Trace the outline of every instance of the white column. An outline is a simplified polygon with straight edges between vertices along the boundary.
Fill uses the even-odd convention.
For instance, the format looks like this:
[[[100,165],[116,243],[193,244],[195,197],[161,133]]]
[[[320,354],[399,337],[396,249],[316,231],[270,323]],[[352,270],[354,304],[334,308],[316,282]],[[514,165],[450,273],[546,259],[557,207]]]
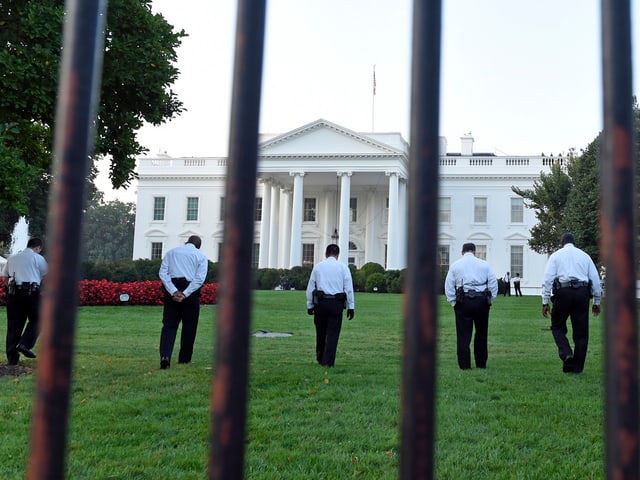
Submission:
[[[260,237],[259,262],[258,261],[259,268],[267,268],[269,255],[269,243],[271,219],[270,220],[271,206],[271,183],[263,179],[262,222],[261,220]]]
[[[366,203],[366,232],[365,255],[364,263],[374,262],[383,263],[379,259],[374,256],[375,252],[376,241],[377,223],[375,213],[377,211],[375,203],[376,198],[374,189],[367,192]]]
[[[268,268],[277,268],[279,239],[279,229],[280,195],[280,188],[277,184],[273,184],[271,188],[271,209],[270,222],[271,224],[269,240],[269,249]]]
[[[282,202],[281,201],[282,207],[281,216],[282,220],[281,225],[280,246],[278,268],[282,268],[289,269],[289,256],[291,241],[291,230],[292,206],[291,197],[292,193],[291,190],[286,189],[281,192]]]
[[[398,269],[397,250],[398,252],[398,188],[398,176],[396,172],[385,172],[389,177],[389,209],[387,243],[387,269],[394,270]]]
[[[408,203],[407,199],[408,191],[407,178],[401,178],[399,185],[399,234],[400,232],[398,255],[398,269],[407,268],[407,252],[408,248],[407,241],[408,213],[407,210]]]
[[[290,175],[294,177],[293,199],[292,210],[290,252],[289,268],[302,265],[302,230],[303,208],[303,180],[304,172],[290,172]]]
[[[340,207],[339,238],[340,255],[339,260],[343,263],[348,264],[349,244],[349,227],[350,187],[350,181],[352,172],[337,172],[337,175],[341,177]]]

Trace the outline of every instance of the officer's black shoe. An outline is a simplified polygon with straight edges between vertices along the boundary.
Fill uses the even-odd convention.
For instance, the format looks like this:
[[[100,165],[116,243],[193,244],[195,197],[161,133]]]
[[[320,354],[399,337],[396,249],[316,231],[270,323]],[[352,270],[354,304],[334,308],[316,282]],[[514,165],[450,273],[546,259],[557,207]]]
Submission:
[[[572,356],[567,356],[563,361],[563,373],[570,373],[574,372],[574,360]]]
[[[166,369],[170,367],[170,361],[168,357],[162,357],[160,363],[160,368],[162,369]]]
[[[37,356],[34,352],[23,345],[19,344],[16,348],[16,350],[26,357],[29,358],[33,359],[37,357]]]

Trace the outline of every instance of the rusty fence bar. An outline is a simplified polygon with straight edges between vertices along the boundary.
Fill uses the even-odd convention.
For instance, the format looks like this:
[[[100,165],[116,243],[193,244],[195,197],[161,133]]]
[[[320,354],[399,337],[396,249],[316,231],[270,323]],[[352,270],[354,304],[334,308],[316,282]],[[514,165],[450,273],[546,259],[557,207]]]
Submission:
[[[407,294],[404,315],[404,340],[401,415],[401,427],[400,478],[404,480],[431,479],[434,475],[435,408],[437,317],[437,264],[439,140],[440,54],[441,48],[441,0],[416,1],[414,3],[412,73],[409,190],[408,265],[406,284]]]
[[[101,80],[106,0],[68,0],[67,5],[55,126],[54,153],[54,180],[51,191],[47,233],[47,247],[49,259],[49,271],[43,290],[41,313],[42,331],[31,439],[31,448],[27,476],[28,480],[65,478],[66,443],[76,315],[80,256],[81,223],[89,158],[93,150],[95,113]]]
[[[639,451],[638,382],[638,352],[635,245],[637,236],[636,221],[637,201],[635,189],[634,133],[632,97],[631,29],[630,0],[602,0],[602,25],[604,108],[604,131],[601,153],[602,210],[601,219],[601,250],[607,269],[607,293],[604,324],[606,349],[605,370],[606,478],[618,480],[637,479],[640,475]]]
[[[253,215],[255,206],[260,102],[266,7],[266,0],[239,0],[238,6],[234,72],[226,194],[225,226],[221,272],[220,299],[218,308],[214,382],[212,386],[212,440],[208,478],[220,480],[243,479],[248,381],[249,334],[251,311],[251,266],[254,231]]]

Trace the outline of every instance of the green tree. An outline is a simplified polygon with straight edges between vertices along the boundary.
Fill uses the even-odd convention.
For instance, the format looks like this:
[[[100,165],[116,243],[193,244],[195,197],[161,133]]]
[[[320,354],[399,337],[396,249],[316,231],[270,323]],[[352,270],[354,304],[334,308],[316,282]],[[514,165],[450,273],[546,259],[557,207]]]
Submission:
[[[532,189],[523,189],[513,186],[512,191],[524,198],[526,206],[534,210],[538,223],[532,227],[529,245],[533,251],[543,254],[548,254],[558,249],[560,236],[565,230],[565,220],[564,215],[567,202],[573,182],[560,163],[554,163],[549,174],[541,173],[540,179],[535,181]]]
[[[117,200],[105,202],[101,193],[90,204],[85,213],[84,226],[84,245],[86,249],[85,257],[88,261],[109,263],[114,261],[132,258],[135,220],[135,205],[131,203],[124,203]]]
[[[0,3],[0,130],[0,224],[4,236],[0,240],[5,242],[18,215],[31,215],[30,200],[37,196],[47,198],[49,180],[59,65],[62,41],[61,37],[64,12],[64,0],[14,0]],[[102,86],[96,128],[95,156],[111,159],[110,176],[114,188],[127,187],[134,178],[135,158],[146,150],[137,142],[137,132],[144,122],[158,125],[178,115],[184,108],[170,88],[180,74],[175,65],[177,48],[185,35],[184,31],[175,31],[161,15],[151,13],[151,0],[111,0],[108,5],[105,39]]]

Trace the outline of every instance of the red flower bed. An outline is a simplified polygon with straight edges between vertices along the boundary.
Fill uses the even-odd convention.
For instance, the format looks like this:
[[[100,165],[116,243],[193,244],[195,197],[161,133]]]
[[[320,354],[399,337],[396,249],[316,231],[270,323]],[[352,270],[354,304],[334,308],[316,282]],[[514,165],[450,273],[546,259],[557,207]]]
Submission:
[[[127,303],[131,305],[162,305],[162,293],[160,280],[123,283],[110,282],[106,280],[81,280],[79,284],[79,304],[88,306],[97,305],[121,305],[120,296],[126,293],[129,297]],[[217,304],[218,283],[203,284],[200,304]],[[0,276],[0,305],[6,305],[6,283],[4,278]]]

